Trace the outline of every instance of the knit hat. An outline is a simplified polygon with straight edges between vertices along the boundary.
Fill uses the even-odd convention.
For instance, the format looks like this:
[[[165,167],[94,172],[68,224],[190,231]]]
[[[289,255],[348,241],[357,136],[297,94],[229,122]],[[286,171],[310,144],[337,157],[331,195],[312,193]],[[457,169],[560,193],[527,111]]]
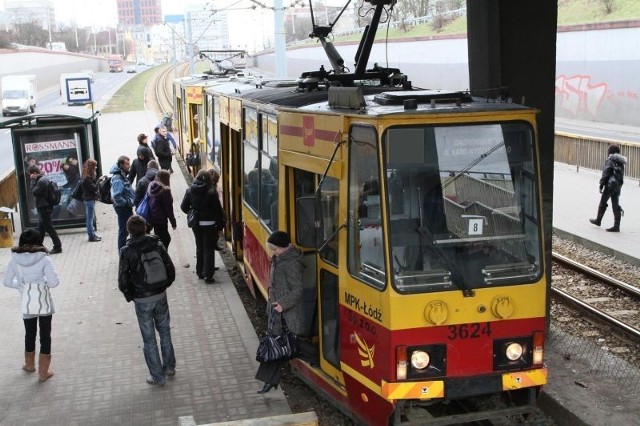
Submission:
[[[138,135],[137,138],[138,143],[143,143],[141,142],[145,139],[147,139],[147,135],[143,133],[142,133]]]
[[[267,243],[277,247],[284,248],[288,247],[290,243],[290,239],[289,235],[285,232],[281,231],[275,231],[268,237]]]

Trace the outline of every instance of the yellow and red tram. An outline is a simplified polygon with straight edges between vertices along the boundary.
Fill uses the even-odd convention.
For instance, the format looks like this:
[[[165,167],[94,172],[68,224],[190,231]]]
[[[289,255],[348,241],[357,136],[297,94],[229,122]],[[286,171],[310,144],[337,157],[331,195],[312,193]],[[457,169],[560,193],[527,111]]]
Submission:
[[[463,93],[394,89],[387,87],[332,88],[308,92],[288,87],[273,88],[226,82],[205,87],[203,97],[205,128],[218,148],[214,162],[220,167],[229,238],[250,279],[250,288],[266,297],[270,263],[265,240],[276,229],[288,231],[296,245],[304,249],[306,322],[309,338],[317,350],[317,357],[291,361],[295,373],[365,424],[400,424],[410,406],[504,392],[532,404],[538,388],[547,382],[543,363],[547,288],[544,271],[535,110],[518,105],[471,98]]]

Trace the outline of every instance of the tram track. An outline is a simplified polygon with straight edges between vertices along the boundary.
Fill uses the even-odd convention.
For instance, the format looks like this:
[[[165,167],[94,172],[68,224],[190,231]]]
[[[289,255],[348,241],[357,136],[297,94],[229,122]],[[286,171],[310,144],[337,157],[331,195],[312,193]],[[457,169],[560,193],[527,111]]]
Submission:
[[[587,278],[588,282],[583,280],[565,279],[553,280],[559,283],[551,286],[552,296],[562,303],[567,304],[580,311],[602,322],[616,333],[636,343],[640,343],[640,324],[637,313],[637,307],[640,300],[640,289],[634,286],[596,270],[575,260],[554,252],[552,256],[557,265],[575,272]]]
[[[169,111],[173,112],[173,91],[174,71],[172,65],[165,65],[158,70],[150,79],[145,90],[145,100],[146,108],[155,111],[159,116],[165,112]],[[177,64],[177,73],[178,77],[182,77],[186,75],[188,71],[188,63]]]

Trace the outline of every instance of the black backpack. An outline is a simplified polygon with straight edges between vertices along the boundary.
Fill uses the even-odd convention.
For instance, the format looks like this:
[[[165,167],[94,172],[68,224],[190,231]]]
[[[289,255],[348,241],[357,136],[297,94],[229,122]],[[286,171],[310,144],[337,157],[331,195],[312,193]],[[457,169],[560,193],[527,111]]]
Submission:
[[[61,198],[61,191],[56,182],[45,178],[47,182],[47,191],[45,197],[48,203],[52,206],[56,206],[60,204]]]
[[[99,178],[97,182],[99,191],[99,201],[106,204],[113,204],[111,196],[111,181],[112,177],[110,176],[104,175]]]

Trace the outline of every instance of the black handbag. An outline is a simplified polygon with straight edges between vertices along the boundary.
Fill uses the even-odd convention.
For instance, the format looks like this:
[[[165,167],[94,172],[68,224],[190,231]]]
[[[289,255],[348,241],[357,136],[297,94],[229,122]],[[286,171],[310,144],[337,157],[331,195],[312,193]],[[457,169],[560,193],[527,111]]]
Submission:
[[[201,165],[200,156],[199,154],[195,153],[188,153],[186,156],[186,164],[191,167],[197,167]]]
[[[71,198],[79,201],[83,201],[83,196],[82,181],[79,181],[73,191],[71,195]]]
[[[261,362],[285,361],[297,357],[299,353],[297,341],[297,336],[287,328],[286,323],[281,313],[282,331],[280,335],[276,335],[272,332],[275,315],[269,315],[268,330],[261,336],[256,355],[256,361]]]
[[[194,226],[198,226],[199,222],[198,211],[192,208],[188,211],[187,216],[187,224],[189,228],[193,228]]]

